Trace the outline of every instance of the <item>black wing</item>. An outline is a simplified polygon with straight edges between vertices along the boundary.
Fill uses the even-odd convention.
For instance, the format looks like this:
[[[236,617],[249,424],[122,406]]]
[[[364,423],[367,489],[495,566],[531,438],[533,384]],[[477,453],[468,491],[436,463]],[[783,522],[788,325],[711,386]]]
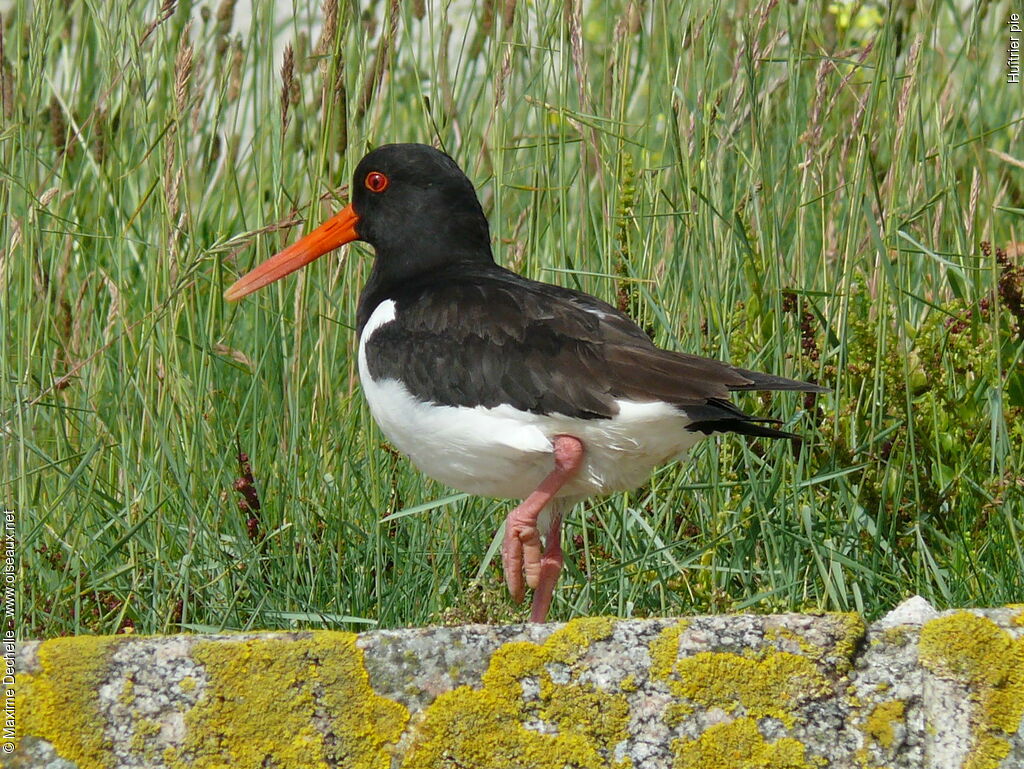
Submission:
[[[400,379],[417,398],[443,405],[492,407],[507,403],[518,409],[541,414],[557,413],[583,419],[610,418],[619,411],[615,400],[664,401],[678,407],[694,420],[689,429],[708,433],[726,431],[774,437],[790,435],[759,424],[768,421],[750,417],[727,401],[730,390],[770,390],[827,391],[817,385],[740,369],[715,360],[658,349],[632,320],[607,303],[573,290],[533,281],[495,266],[469,271],[465,266],[441,280],[435,272],[428,283],[409,284],[389,295],[396,303],[396,319],[378,328],[367,342],[367,362],[373,379]]]

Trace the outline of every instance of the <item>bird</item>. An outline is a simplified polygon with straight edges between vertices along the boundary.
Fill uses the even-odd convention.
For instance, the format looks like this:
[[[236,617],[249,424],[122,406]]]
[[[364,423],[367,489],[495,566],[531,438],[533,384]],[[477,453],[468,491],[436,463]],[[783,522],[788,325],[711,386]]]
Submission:
[[[472,182],[449,155],[426,144],[386,144],[369,151],[355,167],[348,204],[335,216],[237,280],[223,295],[234,302],[355,239],[370,244],[376,257],[357,304],[358,372],[370,412],[386,438],[425,475],[471,495],[521,500],[507,515],[501,548],[504,577],[512,600],[521,604],[528,586],[533,590],[529,621],[545,622],[562,567],[561,522],[566,512],[584,498],[640,487],[656,467],[683,457],[702,438],[719,432],[774,439],[798,437],[771,425],[779,421],[749,415],[728,400],[732,391],[828,392],[822,385],[754,371],[692,354],[660,349],[631,318],[605,301],[577,290],[530,279],[495,263],[489,225]]]

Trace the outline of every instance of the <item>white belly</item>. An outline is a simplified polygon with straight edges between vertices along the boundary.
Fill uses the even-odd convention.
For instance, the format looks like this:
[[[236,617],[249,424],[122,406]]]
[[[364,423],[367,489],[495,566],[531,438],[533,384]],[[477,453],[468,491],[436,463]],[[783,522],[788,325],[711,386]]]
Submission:
[[[581,419],[557,415],[538,415],[505,405],[490,408],[441,406],[417,400],[398,380],[373,380],[366,364],[365,344],[375,330],[394,318],[394,302],[384,301],[374,310],[360,337],[358,362],[361,382],[372,414],[386,437],[425,474],[455,489],[483,496],[520,499],[529,495],[553,468],[553,437],[567,434],[581,439],[585,448],[585,463],[579,474],[556,495],[571,500],[640,486],[655,467],[686,453],[704,434],[685,430],[689,420],[684,413],[667,404],[618,401],[619,413],[612,419]]]

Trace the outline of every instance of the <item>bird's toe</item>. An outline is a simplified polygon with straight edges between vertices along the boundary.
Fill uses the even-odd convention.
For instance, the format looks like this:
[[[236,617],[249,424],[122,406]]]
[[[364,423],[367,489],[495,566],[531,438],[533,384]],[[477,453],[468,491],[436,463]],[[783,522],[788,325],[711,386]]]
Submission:
[[[511,515],[506,525],[506,530],[501,549],[504,574],[511,597],[517,604],[523,601],[526,584],[535,589],[541,577],[541,569],[542,546],[539,530],[534,526],[515,521]]]

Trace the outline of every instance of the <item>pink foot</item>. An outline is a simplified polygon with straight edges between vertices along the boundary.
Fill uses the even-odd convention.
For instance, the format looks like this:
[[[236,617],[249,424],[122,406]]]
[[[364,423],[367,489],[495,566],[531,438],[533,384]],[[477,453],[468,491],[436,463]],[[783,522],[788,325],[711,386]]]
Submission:
[[[540,514],[566,482],[577,473],[583,461],[584,447],[580,440],[572,436],[560,435],[554,438],[554,469],[530,496],[509,513],[506,520],[506,528],[501,550],[506,582],[513,600],[518,603],[523,600],[525,589],[524,582],[535,590],[530,621],[543,623],[551,602],[553,590],[558,578],[563,562],[560,540],[561,514],[555,514],[548,532],[546,548],[542,549],[537,523]]]
[[[564,561],[560,542],[561,512],[553,516],[547,537],[547,543],[539,565],[537,584],[530,583],[534,590],[530,619],[531,622],[544,622],[553,598],[553,590],[558,580]],[[529,574],[526,577],[529,583]]]

